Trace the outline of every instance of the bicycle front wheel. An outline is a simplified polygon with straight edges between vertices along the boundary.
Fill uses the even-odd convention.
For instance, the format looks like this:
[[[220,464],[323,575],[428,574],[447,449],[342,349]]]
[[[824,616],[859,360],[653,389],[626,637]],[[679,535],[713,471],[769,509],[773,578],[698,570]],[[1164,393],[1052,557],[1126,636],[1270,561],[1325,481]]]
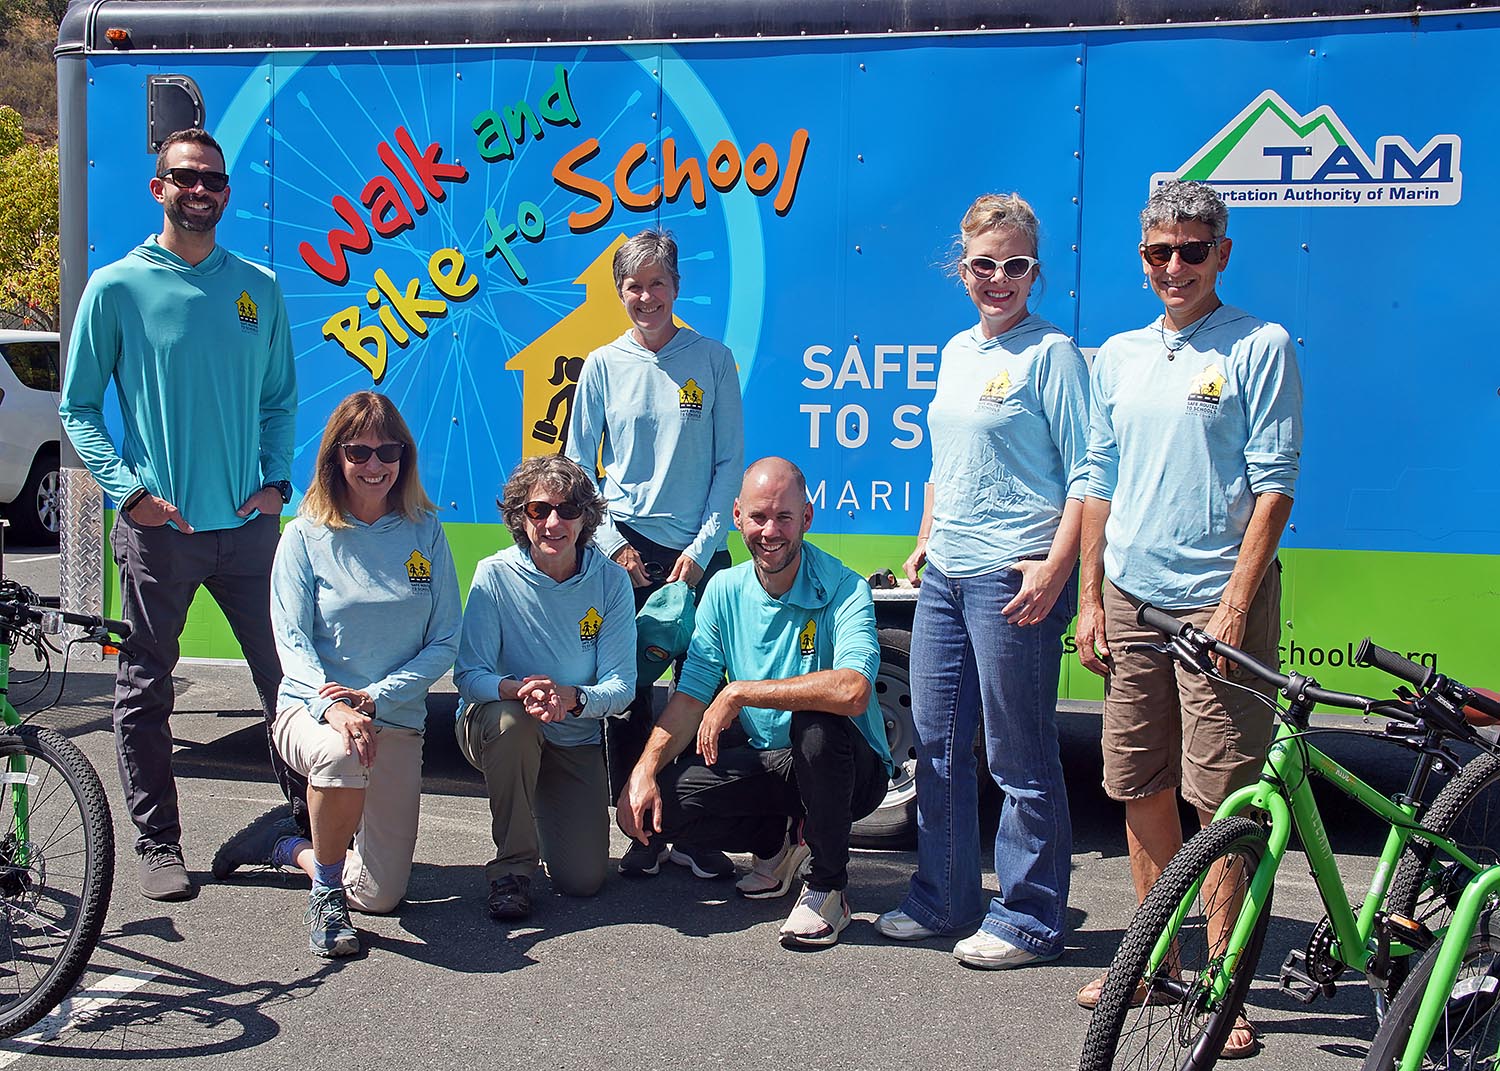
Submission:
[[[1500,928],[1500,922],[1488,910],[1482,914],[1467,947],[1460,969],[1418,1066],[1423,1069],[1494,1069],[1500,1066],[1500,940],[1491,932]],[[1428,949],[1417,962],[1384,1019],[1363,1066],[1364,1071],[1395,1071],[1407,1049],[1428,982],[1442,948],[1441,942]]]
[[[1245,904],[1245,891],[1267,851],[1267,835],[1254,820],[1230,816],[1212,823],[1182,846],[1138,910],[1109,969],[1101,998],[1091,1018],[1080,1063],[1080,1071],[1104,1071],[1111,1068],[1170,1068],[1203,1070],[1214,1066],[1248,992],[1270,920],[1270,899],[1264,904],[1247,943],[1226,974],[1226,945]],[[1159,967],[1151,968],[1152,953],[1164,936],[1171,940],[1171,950]],[[1223,996],[1215,1000],[1212,989],[1221,982]]]
[[[107,910],[114,865],[113,829],[107,800],[97,774],[78,748],[53,730],[22,725],[0,733],[0,909],[0,1037],[11,1037],[48,1014],[78,981],[97,942]]]

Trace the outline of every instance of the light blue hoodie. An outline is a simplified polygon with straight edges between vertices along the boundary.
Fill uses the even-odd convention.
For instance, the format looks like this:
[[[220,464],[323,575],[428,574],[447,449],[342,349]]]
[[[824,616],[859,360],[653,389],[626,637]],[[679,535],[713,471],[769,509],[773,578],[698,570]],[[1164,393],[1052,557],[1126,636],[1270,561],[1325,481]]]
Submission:
[[[291,338],[281,289],[273,274],[217,246],[203,262],[192,266],[161,246],[154,236],[119,260],[96,271],[84,289],[72,331],[59,410],[63,425],[89,472],[117,504],[142,488],[175,504],[195,531],[232,529],[246,523],[235,511],[265,484],[290,479],[297,394]],[[112,378],[123,416],[122,436],[112,440],[103,413],[105,390]]]
[[[1088,371],[1080,352],[1057,326],[1030,314],[1010,330],[994,338],[985,338],[977,326],[955,336],[944,348],[928,420],[933,457],[934,516],[926,556],[946,577],[965,578],[993,572],[1029,557],[1044,556],[1050,551],[1067,499],[1082,500],[1087,479],[1088,407]]]
[[[1292,496],[1298,474],[1302,434],[1302,389],[1293,343],[1284,328],[1225,304],[1179,332],[1165,331],[1163,321],[1109,338],[1098,351],[1092,370],[1089,496],[1111,501],[1103,566],[1109,579],[1132,596],[1175,611],[1215,606],[1227,586],[1258,495],[1273,492]]]
[[[589,355],[577,386],[565,453],[592,475],[603,462],[602,492],[609,504],[609,514],[594,540],[607,557],[612,557],[626,542],[613,523],[623,521],[647,538],[670,548],[682,548],[700,567],[725,546],[742,472],[743,424],[740,385],[733,357],[726,346],[682,327],[658,353],[645,348],[629,332]]]
[[[272,570],[271,619],[284,675],[278,695],[278,711],[299,704],[321,722],[332,702],[318,696],[318,687],[330,681],[370,693],[376,704],[375,722],[422,731],[426,720],[426,697],[431,686],[454,664],[460,624],[459,593],[454,563],[440,522],[430,514],[415,522],[391,512],[369,526],[351,517],[349,528],[331,529],[300,517],[288,524],[279,543]]]
[[[578,572],[560,584],[537,568],[524,548],[513,545],[479,562],[465,609],[454,680],[461,698],[460,715],[465,704],[497,701],[502,680],[519,681],[534,675],[548,676],[557,684],[579,687],[588,697],[583,713],[541,725],[546,740],[560,747],[593,744],[600,740],[600,718],[625,710],[634,697],[636,677],[636,637],[634,600],[628,574],[591,545],[583,549]]]

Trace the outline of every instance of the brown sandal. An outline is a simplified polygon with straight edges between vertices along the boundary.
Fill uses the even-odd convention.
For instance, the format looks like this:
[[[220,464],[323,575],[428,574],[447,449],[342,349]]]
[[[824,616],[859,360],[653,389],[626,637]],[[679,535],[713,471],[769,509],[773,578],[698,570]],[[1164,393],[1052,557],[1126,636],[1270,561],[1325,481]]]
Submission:
[[[1238,1014],[1220,1052],[1220,1059],[1236,1059],[1249,1057],[1258,1052],[1260,1047],[1258,1031],[1243,1014]],[[1231,1044],[1236,1032],[1242,1032],[1248,1035],[1248,1041],[1239,1045]]]
[[[1091,1010],[1098,1005],[1107,977],[1107,971],[1081,988],[1077,993],[1076,1002],[1082,1008]],[[1149,993],[1144,980],[1139,980],[1130,1002],[1130,1007],[1141,1007],[1149,1002],[1153,1005],[1171,1003],[1171,998],[1165,993]]]

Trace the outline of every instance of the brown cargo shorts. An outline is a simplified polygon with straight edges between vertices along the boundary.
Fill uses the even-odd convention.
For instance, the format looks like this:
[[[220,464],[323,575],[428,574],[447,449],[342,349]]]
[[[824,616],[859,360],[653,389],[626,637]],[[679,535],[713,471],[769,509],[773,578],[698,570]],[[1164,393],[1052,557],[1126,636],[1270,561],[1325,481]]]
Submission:
[[[1160,634],[1136,622],[1139,600],[1105,580],[1103,597],[1106,636],[1112,667],[1106,678],[1102,742],[1104,766],[1103,788],[1111,798],[1122,801],[1145,798],[1180,786],[1183,799],[1202,810],[1213,811],[1230,793],[1258,779],[1274,730],[1275,717],[1271,707],[1240,690],[1202,675],[1193,675],[1167,655],[1149,651],[1127,651],[1130,644],[1160,642]],[[1273,561],[1249,609],[1242,649],[1268,666],[1279,666],[1280,563]],[[1269,697],[1274,692],[1270,687],[1231,664],[1231,679]],[[1215,607],[1170,613],[1178,619],[1206,628]]]

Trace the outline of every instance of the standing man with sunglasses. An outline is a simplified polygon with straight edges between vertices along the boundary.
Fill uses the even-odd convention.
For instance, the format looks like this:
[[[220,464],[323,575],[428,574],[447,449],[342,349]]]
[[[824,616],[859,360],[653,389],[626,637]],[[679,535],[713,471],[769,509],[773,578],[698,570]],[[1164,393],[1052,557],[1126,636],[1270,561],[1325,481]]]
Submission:
[[[1221,302],[1216,281],[1229,264],[1228,209],[1211,186],[1174,180],[1155,189],[1141,214],[1143,272],[1164,309],[1155,323],[1107,339],[1097,356],[1091,373],[1090,475],[1083,513],[1078,650],[1083,666],[1105,677],[1104,788],[1125,804],[1130,867],[1139,900],[1143,899],[1183,841],[1176,794],[1197,808],[1204,825],[1227,795],[1257,778],[1273,733],[1273,709],[1247,690],[1266,693],[1267,687],[1221,659],[1219,668],[1243,688],[1183,672],[1167,655],[1131,648],[1160,638],[1136,622],[1137,609],[1146,601],[1275,666],[1278,660],[1280,580],[1277,546],[1290,514],[1302,440],[1301,385],[1292,341],[1284,328]],[[1254,1030],[1241,1017],[1225,1041],[1223,1056],[1248,1056],[1255,1048]],[[1097,1004],[1102,978],[1082,988],[1077,1001],[1086,1008]]]
[[[281,675],[269,619],[269,574],[278,539],[280,510],[291,498],[290,472],[297,395],[289,326],[280,286],[270,272],[221,248],[214,234],[230,196],[223,152],[212,136],[197,128],[172,133],[161,145],[149,191],[163,209],[163,228],[121,259],[94,272],[81,298],[70,341],[60,412],[63,424],[86,467],[117,506],[110,544],[119,567],[124,616],[134,626],[131,640],[119,657],[114,707],[118,764],[127,805],[137,829],[141,893],[154,900],[180,900],[193,894],[181,847],[181,823],[171,756],[172,675],[189,606],[199,587],[206,587],[223,611],[247,659],[269,723]],[[305,781],[282,764],[272,747],[274,773],[293,806],[295,824],[306,832]],[[106,388],[113,380],[123,426],[111,437],[103,413]]]

